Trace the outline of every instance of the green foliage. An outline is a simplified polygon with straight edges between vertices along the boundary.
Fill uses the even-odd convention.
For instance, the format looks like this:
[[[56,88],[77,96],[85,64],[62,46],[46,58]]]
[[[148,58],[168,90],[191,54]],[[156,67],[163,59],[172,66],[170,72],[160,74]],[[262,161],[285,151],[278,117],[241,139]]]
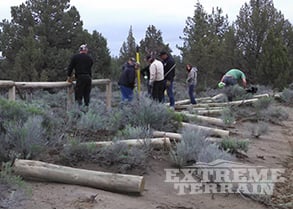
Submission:
[[[258,125],[254,125],[254,124],[249,127],[249,128],[251,132],[251,136],[257,138],[258,138],[262,135],[266,134],[268,131],[268,124],[263,122],[259,122],[259,123],[256,124]]]
[[[269,121],[273,123],[277,123],[277,124],[281,122],[282,121],[287,120],[289,118],[289,114],[283,108],[271,106],[267,108],[269,109],[262,110],[260,113],[260,119],[264,120],[265,121]]]
[[[126,62],[131,57],[136,57],[136,46],[135,39],[133,35],[133,32],[132,27],[131,25],[129,31],[128,35],[127,40],[126,42],[123,42],[122,47],[120,49],[120,53],[119,58],[121,66],[124,62]]]
[[[194,17],[187,17],[186,25],[183,32],[185,36],[181,38],[184,42],[183,47],[178,47],[182,51],[183,57],[183,63],[190,63],[198,67],[199,71],[205,72],[205,74],[198,74],[198,81],[200,81],[197,86],[206,87],[216,84],[218,79],[231,64],[226,61],[225,57],[225,53],[222,48],[224,41],[224,35],[228,30],[228,20],[227,16],[222,15],[223,11],[219,8],[213,9],[212,14],[207,14],[204,10],[203,6],[198,2],[195,6]]]
[[[221,114],[221,118],[225,124],[226,125],[232,125],[235,121],[235,117],[233,112],[231,108],[227,107],[226,107],[222,110]]]
[[[151,55],[155,56],[159,54],[160,51],[164,50],[167,52],[172,52],[168,44],[165,44],[162,36],[162,32],[159,30],[153,25],[149,25],[146,30],[145,36],[140,42],[140,49],[141,57],[142,59],[146,57],[147,55]]]
[[[282,101],[286,104],[291,105],[293,105],[293,89],[285,88],[282,93],[281,96]]]
[[[119,131],[118,132],[118,137],[120,137],[126,139],[142,139],[147,138],[152,136],[151,133],[150,129],[145,127],[137,126],[133,127],[129,125],[127,125],[123,130]]]
[[[82,144],[79,139],[74,138],[69,140],[69,144],[65,146],[62,155],[62,161],[66,164],[75,164],[82,161],[90,163],[96,163],[102,166],[114,166],[114,168],[117,172],[124,173],[129,170],[136,168],[146,170],[147,158],[149,157],[150,149],[149,144],[146,142],[149,140],[146,139],[144,144],[137,146],[130,147],[127,145],[118,141],[115,142],[111,145],[103,147],[97,147],[93,144]]]
[[[92,157],[93,156],[94,156],[97,150],[97,148],[91,145],[85,144],[81,144],[81,143],[80,139],[76,138],[69,138],[68,143],[64,148],[61,154],[61,160],[66,164],[73,165],[81,161],[90,161]]]
[[[224,151],[215,144],[209,144],[205,147],[203,147],[198,156],[198,161],[208,163],[214,161],[218,159],[225,160],[230,160],[234,158],[230,155],[230,154],[225,151]]]
[[[171,129],[167,127],[171,122],[172,124],[172,113],[167,109],[165,105],[157,102],[145,97],[139,97],[141,98],[135,100],[131,103],[127,105],[122,108],[124,122],[128,122],[126,123],[133,126],[149,127],[157,130],[167,129]]]
[[[249,142],[245,140],[237,140],[233,138],[226,138],[228,139],[223,139],[221,143],[220,144],[220,148],[222,148],[224,150],[233,154],[234,153],[238,150],[241,150],[247,153],[248,149]]]
[[[170,154],[171,161],[178,167],[182,167],[187,165],[192,164],[198,161],[209,162],[213,161],[217,159],[221,159],[230,160],[231,156],[226,153],[218,148],[217,146],[211,145],[211,143],[205,140],[208,135],[200,130],[195,131],[195,130],[186,129],[183,130],[182,139],[176,145],[175,149],[171,149]]]
[[[116,166],[119,172],[123,173],[134,168],[139,168],[145,170],[146,168],[147,163],[147,159],[149,156],[150,151],[150,147],[147,146],[147,139],[145,144],[141,146],[129,147],[128,145],[121,143],[118,141],[113,144],[113,145],[106,147],[102,148],[100,151],[100,161],[104,164],[109,166],[114,165]]]
[[[10,101],[5,99],[1,99],[0,97],[0,108],[1,118],[6,121],[13,120],[21,120],[25,121],[29,116],[34,115],[39,115],[43,114],[43,112],[40,108],[23,102],[17,101]]]
[[[79,46],[83,43],[88,43],[90,50],[90,54],[94,57],[93,76],[106,75],[109,71],[110,57],[106,39],[101,34],[94,31],[92,35],[83,29],[82,22],[78,11],[74,6],[70,7],[70,0],[51,1],[29,0],[19,6],[11,7],[11,13],[12,19],[10,23],[7,20],[0,23],[0,48],[5,58],[5,62],[2,62],[0,68],[2,73],[1,77],[18,81],[37,81],[41,80],[50,81],[56,81],[64,80],[66,77],[64,70],[68,64],[69,60],[73,53],[77,52]]]
[[[253,105],[257,112],[258,111],[268,109],[268,107],[272,104],[273,100],[273,98],[269,97],[263,97],[259,99],[253,103]]]
[[[241,100],[246,99],[248,98],[248,94],[246,92],[244,88],[237,84],[238,85],[235,85],[224,88],[224,92],[227,96],[229,101],[236,100]]]
[[[293,47],[289,45],[292,28],[291,24],[286,21],[281,13],[275,8],[272,0],[251,0],[249,4],[247,3],[241,8],[235,24],[236,30],[237,47],[242,51],[242,63],[249,72],[249,77],[252,83],[267,84],[282,87],[287,83],[289,78],[288,74],[290,67],[287,50]]]
[[[9,186],[13,186],[24,187],[25,185],[25,184],[21,177],[13,174],[13,171],[11,166],[11,162],[5,162],[7,163],[2,163],[2,166],[0,172],[0,183],[3,184],[8,184]]]
[[[10,153],[10,155],[14,155],[18,158],[23,158],[27,159],[33,157],[40,152],[43,147],[45,143],[43,137],[45,130],[42,126],[43,119],[38,116],[32,116],[34,117],[29,117],[27,121],[23,122],[19,121],[12,121],[7,123],[7,132],[5,138],[6,148],[8,148],[16,154]]]

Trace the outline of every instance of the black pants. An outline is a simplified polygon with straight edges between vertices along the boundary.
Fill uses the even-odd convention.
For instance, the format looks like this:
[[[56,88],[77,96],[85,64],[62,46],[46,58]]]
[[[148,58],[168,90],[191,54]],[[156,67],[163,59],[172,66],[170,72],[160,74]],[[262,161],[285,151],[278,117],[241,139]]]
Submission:
[[[85,106],[88,106],[90,101],[90,97],[91,87],[92,81],[90,75],[78,75],[75,88],[75,99],[79,105],[82,105],[82,99],[84,99],[84,102]]]
[[[160,81],[156,81],[153,83],[152,92],[152,97],[155,101],[156,100],[160,102],[163,102],[164,96],[164,80]]]

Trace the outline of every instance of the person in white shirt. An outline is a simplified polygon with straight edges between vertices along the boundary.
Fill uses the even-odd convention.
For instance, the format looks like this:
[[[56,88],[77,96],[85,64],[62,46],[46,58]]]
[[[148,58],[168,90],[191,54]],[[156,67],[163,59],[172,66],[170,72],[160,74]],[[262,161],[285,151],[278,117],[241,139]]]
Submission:
[[[149,69],[150,73],[149,85],[152,87],[151,95],[153,99],[159,101],[159,102],[163,102],[164,96],[164,67],[162,62],[158,60],[151,56],[147,56],[146,60],[150,65]]]

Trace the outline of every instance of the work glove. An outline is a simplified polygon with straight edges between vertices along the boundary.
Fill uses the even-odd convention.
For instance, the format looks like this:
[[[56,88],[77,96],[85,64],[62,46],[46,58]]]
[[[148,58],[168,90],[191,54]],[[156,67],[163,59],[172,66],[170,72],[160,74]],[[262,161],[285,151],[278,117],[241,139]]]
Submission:
[[[171,81],[167,80],[166,83],[166,87],[169,87],[171,85]]]

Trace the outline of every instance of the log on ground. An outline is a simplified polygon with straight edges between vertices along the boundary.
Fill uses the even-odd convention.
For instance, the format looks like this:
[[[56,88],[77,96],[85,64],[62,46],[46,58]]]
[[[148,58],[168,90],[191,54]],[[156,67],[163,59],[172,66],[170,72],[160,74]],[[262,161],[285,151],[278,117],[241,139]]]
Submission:
[[[92,187],[105,190],[117,192],[142,193],[144,189],[145,181],[143,176],[129,175],[125,174],[109,173],[104,172],[81,169],[63,166],[47,163],[39,161],[28,160],[16,159],[13,168],[14,172],[19,175],[25,178],[36,179],[40,179],[45,181],[49,181],[62,183],[79,185]]]
[[[187,118],[191,119],[195,119],[200,121],[201,122],[205,122],[210,124],[219,126],[223,127],[227,127],[227,126],[222,119],[211,117],[204,116],[192,114],[187,113],[183,113]]]
[[[182,122],[182,126],[186,128],[197,129],[201,130],[205,132],[209,135],[213,136],[217,136],[224,137],[229,136],[229,131],[216,128],[213,128],[204,126],[200,126],[195,124],[187,123]]]
[[[146,144],[150,144],[151,147],[159,149],[166,148],[168,148],[167,149],[171,147],[170,139],[165,137],[163,137],[161,138],[140,139],[134,139],[120,140],[115,142],[111,141],[90,142],[84,142],[80,144],[89,145],[94,145],[98,147],[109,146],[110,146],[116,143],[121,143],[126,144],[129,146],[138,146]]]

